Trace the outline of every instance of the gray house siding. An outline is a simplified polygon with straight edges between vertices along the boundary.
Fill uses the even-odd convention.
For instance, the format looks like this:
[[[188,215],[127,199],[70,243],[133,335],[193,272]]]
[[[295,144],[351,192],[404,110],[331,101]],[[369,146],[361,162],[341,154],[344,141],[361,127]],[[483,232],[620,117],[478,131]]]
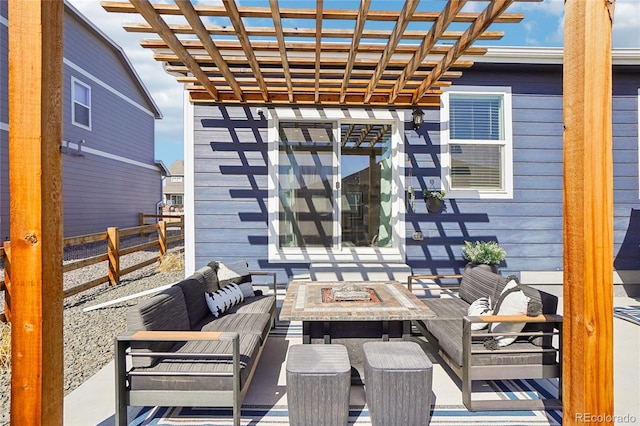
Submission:
[[[105,231],[110,226],[125,228],[139,225],[139,212],[154,213],[157,204],[162,198],[162,184],[160,172],[154,161],[154,120],[161,115],[121,52],[95,28],[78,15],[72,7],[65,5],[64,24],[63,121],[63,147],[70,142],[73,146],[63,156],[63,224],[65,237]],[[2,131],[0,137],[0,238],[5,239],[9,234],[9,205],[7,132]],[[91,91],[91,131],[72,124],[72,77],[89,86]],[[7,51],[6,25],[0,25],[3,34],[0,49],[2,65],[1,85],[2,123],[7,123]],[[1,2],[1,10],[6,17],[6,2]],[[81,156],[73,148],[81,143]]]
[[[416,134],[409,122],[405,126],[405,148],[412,171],[406,170],[406,185],[413,185],[418,195],[414,210],[406,212],[406,261],[416,273],[459,273],[466,263],[461,256],[461,248],[465,240],[496,240],[506,249],[508,256],[501,269],[504,274],[526,271],[560,271],[563,267],[563,134],[562,69],[558,66],[476,65],[455,81],[455,85],[509,86],[512,92],[514,193],[512,199],[480,199],[446,198],[444,211],[439,214],[428,213],[420,194],[429,185],[429,177],[441,178],[440,109],[426,109],[422,126]],[[196,268],[214,259],[229,260],[247,259],[252,266],[278,271],[289,276],[307,271],[304,264],[285,265],[268,264],[267,157],[267,122],[255,116],[252,108],[195,105],[194,109],[195,169],[195,244]],[[640,80],[632,69],[617,69],[614,81],[614,138],[615,232],[614,264],[618,271],[636,269],[640,261],[640,212],[638,208],[638,90]],[[411,237],[415,231],[423,232],[424,240],[415,242]]]

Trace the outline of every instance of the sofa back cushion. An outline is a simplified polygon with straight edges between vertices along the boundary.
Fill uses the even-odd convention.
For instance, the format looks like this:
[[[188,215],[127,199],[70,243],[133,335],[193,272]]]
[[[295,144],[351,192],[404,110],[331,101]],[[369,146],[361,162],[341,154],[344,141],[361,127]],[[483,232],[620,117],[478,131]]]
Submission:
[[[207,265],[197,270],[193,275],[202,275],[204,280],[205,292],[214,292],[220,289],[220,287],[217,276],[216,272],[211,266]]]
[[[204,280],[199,280],[193,277],[189,277],[175,284],[181,288],[185,300],[186,308],[189,319],[190,329],[195,329],[196,325],[200,323],[204,317],[211,315],[205,300],[205,287]]]
[[[470,304],[483,297],[487,297],[491,298],[492,304],[496,302],[507,282],[506,278],[498,274],[496,274],[480,266],[465,268],[459,290],[459,296],[466,302]]]
[[[126,316],[127,330],[132,331],[145,330],[149,331],[182,330],[190,330],[190,324],[185,301],[181,288],[177,286],[173,286],[129,309]],[[132,342],[132,350],[143,352],[159,352],[168,351],[174,346],[175,342]],[[157,362],[157,357],[141,357],[135,356],[132,363],[136,367],[149,367]]]
[[[534,288],[527,285],[521,285],[521,289],[530,300],[527,315],[552,314],[557,314],[558,297],[554,295]],[[539,323],[528,323],[523,330],[527,332],[540,331],[549,333],[553,331],[553,326],[549,324]],[[551,346],[552,342],[552,336],[539,336],[528,339],[530,342],[543,347]]]

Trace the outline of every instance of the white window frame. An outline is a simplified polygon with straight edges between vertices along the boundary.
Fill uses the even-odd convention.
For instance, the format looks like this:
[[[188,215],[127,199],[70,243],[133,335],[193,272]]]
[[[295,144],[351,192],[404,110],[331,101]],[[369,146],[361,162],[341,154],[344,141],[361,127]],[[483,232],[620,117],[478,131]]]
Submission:
[[[393,263],[406,262],[405,207],[403,195],[405,191],[404,173],[404,122],[411,111],[376,111],[373,118],[363,109],[297,109],[283,108],[268,109],[268,116],[269,196],[268,204],[269,216],[269,233],[268,254],[269,262],[276,263],[347,262],[358,262],[367,263],[378,262]],[[392,125],[392,157],[393,171],[392,194],[392,217],[396,219],[392,224],[392,247],[346,247],[339,244],[332,248],[318,247],[279,247],[279,227],[278,168],[279,154],[278,147],[279,133],[278,129],[280,121],[296,121],[325,122],[330,121],[336,123],[337,131],[336,140],[340,140],[341,123],[359,123],[374,122]],[[334,220],[334,228],[340,234],[339,220]],[[340,179],[340,158],[335,179]],[[336,217],[341,217],[338,205]],[[335,199],[340,200],[340,192]]]
[[[448,198],[504,199],[513,199],[513,137],[512,114],[512,102],[511,87],[493,86],[489,87],[479,86],[454,86],[443,89],[440,112],[441,116],[441,129],[440,133],[441,139],[441,179]],[[498,95],[503,97],[504,140],[488,141],[451,140],[450,136],[449,115],[450,93],[476,95]],[[503,155],[502,162],[503,166],[502,175],[503,188],[499,189],[451,189],[451,167],[450,144],[472,143],[498,145],[503,145]]]
[[[92,123],[91,90],[91,86],[74,77],[71,77],[71,110],[72,124],[87,130],[92,130]],[[75,116],[75,105],[76,103],[88,109],[89,124],[88,126],[83,123],[77,122]],[[88,95],[89,105],[85,105],[75,100],[76,84],[85,88],[88,90]]]

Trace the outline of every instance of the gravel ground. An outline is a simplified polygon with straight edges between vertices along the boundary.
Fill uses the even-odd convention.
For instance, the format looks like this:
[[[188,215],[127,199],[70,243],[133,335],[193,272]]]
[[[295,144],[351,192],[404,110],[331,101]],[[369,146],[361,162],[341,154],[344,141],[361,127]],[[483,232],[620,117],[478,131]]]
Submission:
[[[133,272],[121,278],[121,284],[114,287],[104,284],[64,300],[64,389],[65,396],[75,389],[113,359],[114,337],[125,329],[125,310],[151,295],[145,296],[88,312],[82,312],[85,308],[181,280],[184,276],[184,269],[164,273],[157,271],[159,262]],[[92,266],[69,272],[64,275],[64,288],[66,289],[105,274],[108,265],[104,262]],[[10,372],[3,370],[0,374],[0,425],[9,425],[10,391]],[[158,255],[156,251],[132,253],[121,258],[121,267],[127,267]]]

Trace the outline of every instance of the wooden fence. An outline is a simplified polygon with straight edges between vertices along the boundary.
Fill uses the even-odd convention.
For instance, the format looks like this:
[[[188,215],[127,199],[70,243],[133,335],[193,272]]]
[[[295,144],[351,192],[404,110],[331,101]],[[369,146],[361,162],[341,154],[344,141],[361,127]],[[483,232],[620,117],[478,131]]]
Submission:
[[[112,226],[104,232],[68,238],[63,239],[63,248],[106,242],[106,252],[101,254],[64,264],[62,269],[64,273],[107,261],[107,270],[105,275],[64,290],[62,294],[64,298],[83,292],[104,283],[114,285],[119,283],[121,277],[158,261],[166,253],[169,244],[184,240],[184,223],[182,216],[154,215],[141,214],[140,219],[143,225],[136,227],[121,229]],[[136,252],[147,250],[154,247],[159,247],[159,257],[153,257],[137,264],[124,268],[120,267],[120,257]],[[4,262],[4,281],[0,281],[0,291],[7,291],[10,287],[10,258],[11,248],[10,241],[6,241],[0,251],[0,257]],[[121,248],[121,239],[132,236],[148,236],[153,233],[157,233],[157,239],[125,248]],[[5,292],[5,306],[4,315],[0,316],[0,321],[10,322],[10,301]],[[143,224],[148,217],[164,219],[154,224]],[[167,236],[168,227],[180,230],[177,235]],[[173,220],[170,223],[165,220],[169,218]]]

